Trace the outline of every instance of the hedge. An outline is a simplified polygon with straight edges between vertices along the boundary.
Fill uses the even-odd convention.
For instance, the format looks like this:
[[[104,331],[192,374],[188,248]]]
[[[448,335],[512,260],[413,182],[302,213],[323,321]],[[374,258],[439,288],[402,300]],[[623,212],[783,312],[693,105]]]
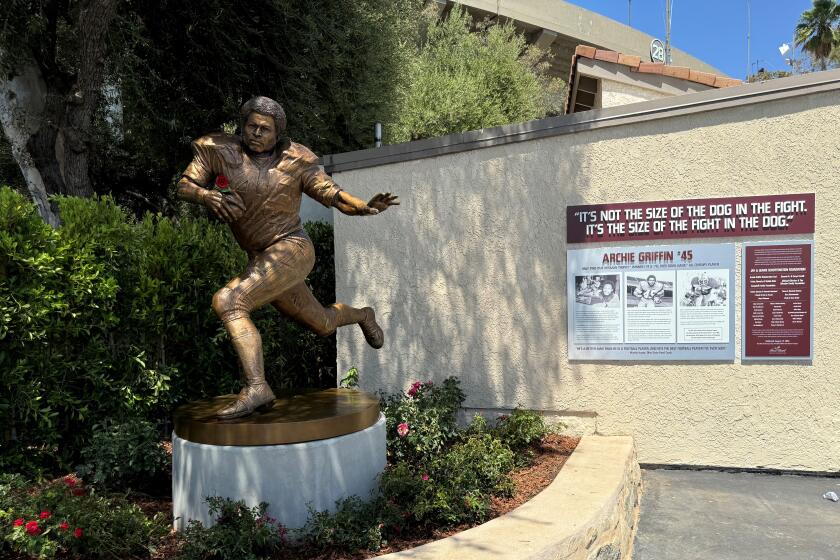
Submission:
[[[109,198],[57,198],[63,225],[55,231],[40,219],[33,204],[15,190],[5,187],[0,188],[0,414],[4,428],[0,468],[18,470],[42,457],[54,466],[67,466],[89,440],[95,425],[107,419],[146,418],[165,429],[172,410],[179,404],[197,398],[238,390],[239,366],[226,333],[210,306],[213,293],[242,270],[247,260],[225,225],[202,217],[171,218],[149,214],[136,219]],[[335,386],[335,337],[323,339],[285,320],[269,306],[253,315],[263,335],[267,375],[273,387],[308,386]],[[333,231],[325,223],[306,224],[319,258],[309,280],[318,300],[328,304],[334,300]]]

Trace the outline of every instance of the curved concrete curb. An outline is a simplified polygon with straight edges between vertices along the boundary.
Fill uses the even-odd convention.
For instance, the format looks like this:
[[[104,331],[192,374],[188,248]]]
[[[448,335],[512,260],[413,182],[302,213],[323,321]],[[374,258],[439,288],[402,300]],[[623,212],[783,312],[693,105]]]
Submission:
[[[632,437],[584,436],[554,481],[544,490],[525,504],[505,515],[453,536],[415,548],[378,557],[383,560],[413,559],[428,560],[454,559],[463,560],[606,560],[621,560],[630,558],[639,502],[640,473]]]

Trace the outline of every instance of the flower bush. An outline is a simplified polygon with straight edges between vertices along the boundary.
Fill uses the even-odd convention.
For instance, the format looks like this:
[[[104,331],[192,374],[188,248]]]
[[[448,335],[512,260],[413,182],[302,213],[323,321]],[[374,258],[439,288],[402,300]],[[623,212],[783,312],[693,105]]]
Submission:
[[[183,545],[178,556],[180,560],[256,560],[269,557],[280,550],[286,541],[286,529],[266,513],[268,505],[264,502],[253,508],[247,507],[244,502],[220,497],[207,497],[210,513],[215,519],[215,525],[209,528],[204,527],[199,521],[190,520],[182,538]]]
[[[457,434],[457,412],[465,397],[456,377],[450,377],[438,385],[430,381],[424,382],[417,381],[408,389],[407,393],[388,396],[382,399],[382,409],[386,419],[388,457],[391,462],[406,461],[421,463],[439,453]]]
[[[414,381],[404,393],[383,397],[382,404],[387,420],[387,441],[389,464],[382,476],[379,495],[373,501],[363,502],[357,498],[337,503],[337,512],[313,512],[305,532],[305,540],[320,550],[336,549],[351,552],[362,549],[377,550],[391,537],[412,527],[430,530],[486,520],[490,514],[493,496],[510,496],[515,490],[510,474],[518,463],[517,454],[546,434],[545,424],[537,413],[519,410],[497,422],[492,428],[484,418],[477,415],[466,429],[458,429],[455,415],[465,399],[457,378],[450,377],[438,385],[431,382]]]
[[[1,475],[0,480],[0,557],[4,551],[39,558],[72,555],[88,558],[121,559],[149,554],[152,544],[168,532],[168,524],[164,516],[159,514],[149,520],[139,508],[120,497],[101,496],[83,486],[81,481],[71,476],[40,485],[31,485],[18,475]]]

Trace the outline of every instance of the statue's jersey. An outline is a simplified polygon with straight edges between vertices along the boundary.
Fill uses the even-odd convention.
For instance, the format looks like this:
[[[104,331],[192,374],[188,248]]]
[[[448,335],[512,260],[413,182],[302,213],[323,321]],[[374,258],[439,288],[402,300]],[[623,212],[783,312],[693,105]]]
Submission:
[[[299,214],[302,192],[329,208],[336,195],[341,190],[317,164],[317,156],[304,146],[292,141],[285,150],[277,151],[265,157],[253,156],[244,150],[239,137],[223,133],[212,133],[193,142],[194,159],[183,174],[199,186],[211,189],[217,177],[223,176],[228,180],[230,190],[241,198],[246,208],[241,217],[229,225],[239,245],[250,254],[262,251],[285,237],[303,231]]]

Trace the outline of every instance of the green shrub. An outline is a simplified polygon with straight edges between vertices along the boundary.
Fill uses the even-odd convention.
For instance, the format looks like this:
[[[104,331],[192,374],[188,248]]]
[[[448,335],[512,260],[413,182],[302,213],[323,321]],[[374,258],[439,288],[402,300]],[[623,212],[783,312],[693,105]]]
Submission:
[[[210,513],[215,519],[215,525],[207,529],[197,520],[190,520],[187,528],[182,534],[183,545],[178,556],[180,560],[254,560],[269,557],[281,549],[286,539],[286,529],[265,513],[269,504],[263,503],[253,508],[248,508],[243,501],[234,501],[228,498],[216,497],[207,497]]]
[[[82,454],[85,463],[77,467],[77,473],[92,484],[111,489],[147,489],[160,482],[167,469],[169,458],[161,443],[161,438],[158,430],[152,423],[142,419],[135,419],[122,423],[107,422],[101,426],[94,427],[94,434],[89,445],[83,449]]]
[[[79,480],[69,477],[41,485],[30,485],[21,476],[5,475],[0,478],[0,523],[2,538],[1,554],[4,549],[16,554],[42,558],[71,555],[87,558],[121,559],[148,555],[159,539],[168,533],[168,522],[162,513],[149,520],[138,507],[119,497],[105,497],[83,488]]]
[[[519,451],[540,440],[549,432],[542,417],[537,412],[516,408],[510,415],[500,417],[492,432],[494,436],[515,451]]]
[[[242,271],[247,259],[224,224],[197,217],[183,217],[177,221],[150,214],[136,220],[109,198],[57,198],[64,224],[56,231],[43,224],[31,202],[10,188],[0,188],[0,372],[0,417],[6,430],[0,444],[0,470],[29,472],[47,461],[46,469],[70,468],[90,439],[93,425],[103,418],[123,419],[141,417],[161,425],[169,420],[173,408],[186,401],[239,390],[239,364],[228,337],[210,305],[213,293]],[[272,386],[335,386],[335,337],[323,339],[280,317],[270,306],[253,314],[263,336],[267,374]],[[310,277],[314,293],[325,304],[334,300],[331,227],[324,224],[306,224],[320,258]]]
[[[514,453],[489,433],[469,438],[462,443],[456,444],[426,465],[419,465],[401,461],[383,473],[381,488],[388,503],[396,504],[420,524],[450,526],[466,522],[484,521],[490,512],[492,496],[510,496],[515,488],[509,475],[514,467]]]
[[[428,10],[420,23],[425,29],[406,68],[408,83],[401,100],[394,124],[386,122],[385,129],[388,142],[400,142],[531,120],[562,113],[564,82],[550,75],[550,55],[534,46],[528,46],[525,36],[516,30],[511,22],[503,23],[475,22],[465,8],[455,5],[446,18],[440,18],[436,10]]]
[[[394,512],[381,497],[367,502],[356,496],[352,496],[336,502],[335,512],[310,510],[310,516],[306,524],[300,531],[302,540],[317,549],[324,551],[331,550],[353,552],[362,550],[377,551],[387,543],[385,536],[386,527],[390,527],[399,519]]]
[[[386,421],[388,457],[392,462],[403,461],[422,463],[440,452],[453,440],[457,433],[457,412],[465,397],[457,378],[449,377],[440,384],[415,382],[406,394],[391,395],[383,399],[382,406]]]

